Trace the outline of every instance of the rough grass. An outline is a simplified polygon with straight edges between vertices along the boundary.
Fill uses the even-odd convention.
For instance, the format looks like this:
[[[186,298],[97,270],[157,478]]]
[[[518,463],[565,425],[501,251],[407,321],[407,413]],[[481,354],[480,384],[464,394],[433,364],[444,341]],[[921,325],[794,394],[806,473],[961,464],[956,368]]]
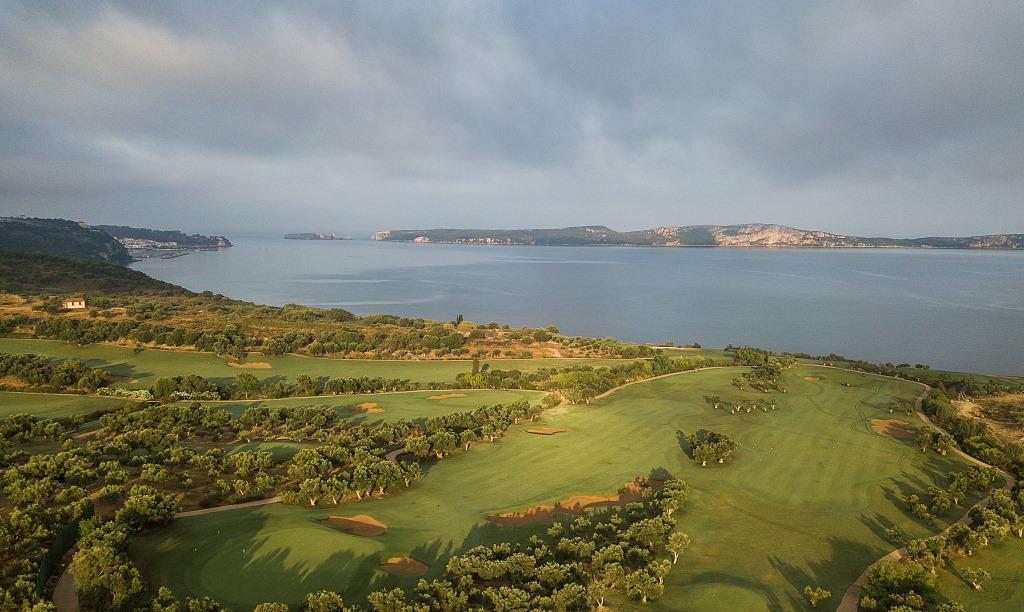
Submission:
[[[28,414],[40,417],[51,418],[66,417],[81,414],[89,414],[100,410],[119,407],[125,404],[127,400],[120,398],[112,398],[32,393],[0,392],[0,419],[17,414]]]
[[[946,598],[958,601],[968,610],[983,612],[1019,612],[1024,605],[1024,540],[1011,537],[1002,543],[983,550],[970,557],[961,557],[954,559],[947,570],[940,571],[937,582],[937,590]],[[974,589],[959,577],[959,571],[965,567],[983,568],[991,573],[992,579],[984,583],[983,589],[979,591]]]
[[[648,608],[695,610],[803,610],[802,588],[809,584],[825,586],[838,597],[866,566],[892,548],[882,529],[896,523],[912,536],[924,536],[946,525],[927,526],[906,513],[900,497],[940,482],[947,471],[964,467],[958,458],[920,453],[907,441],[873,433],[870,419],[889,415],[885,404],[893,397],[909,401],[919,393],[916,385],[853,373],[800,367],[786,374],[787,394],[778,396],[781,406],[776,412],[732,415],[723,410],[713,410],[703,397],[719,394],[725,401],[763,397],[761,393],[737,390],[730,383],[738,370],[726,369],[683,374],[629,387],[589,407],[575,407],[545,416],[542,425],[572,429],[573,435],[548,437],[525,434],[525,423],[494,444],[481,444],[432,466],[412,488],[381,499],[317,509],[279,505],[186,519],[134,540],[133,553],[151,584],[166,584],[179,594],[209,595],[238,610],[269,599],[297,604],[306,592],[323,588],[343,590],[347,600],[357,601],[370,591],[395,584],[411,588],[416,578],[390,575],[378,567],[389,556],[410,556],[430,566],[427,577],[440,575],[448,557],[476,544],[524,539],[543,530],[544,525],[501,526],[486,521],[486,515],[522,510],[575,495],[611,495],[637,475],[677,476],[691,483],[691,500],[679,523],[694,541],[666,582],[666,594]],[[732,463],[702,468],[686,457],[678,437],[702,428],[727,433],[740,443]],[[386,535],[358,539],[319,523],[327,515],[366,513],[391,526]],[[824,376],[824,382],[804,382],[806,375]]]
[[[149,387],[160,377],[196,374],[225,385],[240,373],[238,366],[232,367],[227,359],[211,353],[134,348],[114,345],[87,345],[82,347],[58,341],[17,338],[0,338],[0,353],[36,353],[58,358],[76,358],[93,367],[101,368],[127,381],[124,386],[139,388]],[[253,355],[251,359],[259,363],[269,364],[270,369],[246,370],[264,381],[293,380],[297,375],[306,374],[312,377],[376,377],[406,379],[417,382],[452,382],[459,373],[471,371],[471,360],[426,360],[404,361],[327,359],[296,355],[267,356]],[[524,360],[496,359],[482,361],[495,369],[515,369],[531,371],[547,367],[566,367],[576,364],[604,366],[626,363],[626,360],[553,358]]]

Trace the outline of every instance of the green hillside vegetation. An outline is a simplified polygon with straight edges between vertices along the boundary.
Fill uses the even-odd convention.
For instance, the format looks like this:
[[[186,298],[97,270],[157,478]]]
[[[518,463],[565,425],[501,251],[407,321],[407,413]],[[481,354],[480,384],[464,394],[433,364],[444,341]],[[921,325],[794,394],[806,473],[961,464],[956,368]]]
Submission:
[[[59,219],[0,217],[0,249],[17,252],[50,255],[93,261],[99,261],[125,265],[133,261],[126,249],[113,237],[102,231],[77,222]]]
[[[88,261],[35,253],[15,252],[11,250],[0,250],[0,292],[27,295],[112,294],[163,296],[179,296],[192,295],[189,291],[175,285],[154,279],[141,272],[104,261]],[[0,239],[0,248],[9,248],[7,243]],[[0,220],[0,229],[4,226]]]

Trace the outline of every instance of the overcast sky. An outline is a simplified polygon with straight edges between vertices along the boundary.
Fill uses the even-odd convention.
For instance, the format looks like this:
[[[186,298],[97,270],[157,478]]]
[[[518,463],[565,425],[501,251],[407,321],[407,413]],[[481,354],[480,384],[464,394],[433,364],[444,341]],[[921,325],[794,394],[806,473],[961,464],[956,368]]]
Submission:
[[[950,235],[1024,231],[1024,1],[672,2],[334,2],[261,5],[255,2],[57,3],[0,1],[0,212],[201,231],[262,230],[364,230],[405,227],[546,227],[602,223],[618,229],[708,223],[771,222],[862,235]]]

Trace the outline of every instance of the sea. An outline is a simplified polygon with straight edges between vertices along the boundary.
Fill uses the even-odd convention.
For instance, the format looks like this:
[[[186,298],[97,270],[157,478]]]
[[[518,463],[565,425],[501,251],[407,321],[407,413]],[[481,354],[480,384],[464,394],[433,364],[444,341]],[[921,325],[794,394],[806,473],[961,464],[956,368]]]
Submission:
[[[833,353],[879,362],[929,364],[932,368],[1024,376],[1024,252],[903,249],[795,249],[489,246],[397,243],[366,240],[310,241],[284,240],[280,235],[230,234],[234,247],[218,251],[198,252],[170,259],[151,258],[132,264],[138,270],[197,292],[207,290],[248,301],[276,305],[291,303],[343,308],[358,314],[382,312],[406,316],[450,320],[461,314],[469,321],[558,327],[561,333],[657,343],[693,343],[716,348],[731,344],[819,354]]]

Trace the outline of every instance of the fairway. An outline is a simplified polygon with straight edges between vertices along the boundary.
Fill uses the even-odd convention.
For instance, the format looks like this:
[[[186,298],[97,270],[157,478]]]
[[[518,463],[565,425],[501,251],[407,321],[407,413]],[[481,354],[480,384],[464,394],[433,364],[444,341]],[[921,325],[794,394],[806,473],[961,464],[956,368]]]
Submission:
[[[135,348],[116,345],[96,344],[82,346],[51,340],[12,338],[0,338],[0,353],[35,353],[57,358],[73,358],[81,360],[90,366],[103,369],[120,379],[119,384],[134,388],[149,387],[159,378],[195,374],[224,385],[240,373],[247,372],[272,383],[283,380],[290,381],[303,374],[313,377],[375,377],[399,379],[422,383],[454,381],[457,374],[471,371],[472,363],[468,360],[415,360],[401,361],[330,359],[293,355],[264,356],[256,354],[250,357],[249,363],[269,364],[270,368],[235,368],[228,364],[229,360],[212,353]],[[551,359],[490,359],[481,361],[493,369],[531,371],[547,367],[562,368],[581,364],[608,366],[627,362],[614,359]]]
[[[740,369],[730,368],[688,373],[630,386],[588,407],[561,408],[546,414],[541,425],[567,430],[551,437],[525,433],[525,424],[513,428],[507,437],[437,463],[410,489],[384,498],[316,509],[277,505],[183,519],[133,540],[133,555],[151,584],[166,584],[180,594],[209,595],[238,610],[269,599],[297,604],[307,592],[324,588],[342,592],[352,601],[386,585],[414,586],[416,578],[388,575],[377,566],[389,556],[409,556],[430,566],[427,577],[440,575],[447,557],[479,543],[520,540],[545,529],[545,525],[499,526],[485,519],[493,513],[521,510],[575,495],[609,495],[639,474],[673,475],[691,483],[691,502],[678,520],[694,542],[666,581],[666,594],[647,607],[666,609],[804,609],[800,591],[808,584],[821,585],[840,595],[866,566],[892,548],[882,529],[896,523],[912,536],[924,536],[945,526],[922,524],[903,511],[901,496],[922,490],[961,464],[958,459],[920,453],[907,441],[874,433],[869,420],[887,414],[886,403],[894,397],[909,401],[919,393],[918,385],[843,371],[801,366],[786,373],[787,395],[777,395],[781,406],[776,412],[733,415],[710,407],[703,397],[720,394],[725,400],[765,397],[760,393],[738,390],[729,383]],[[684,455],[678,437],[703,427],[728,434],[740,444],[732,463],[701,468]],[[327,516],[368,515],[390,527],[376,538],[348,535],[319,522]]]
[[[306,398],[292,398],[273,400],[253,400],[210,402],[202,402],[206,405],[225,409],[237,416],[249,407],[325,407],[335,409],[338,413],[352,421],[371,423],[421,419],[464,411],[470,411],[483,405],[507,404],[522,400],[537,403],[545,396],[546,392],[523,390],[464,390],[454,394],[442,394],[430,390],[424,391],[326,396]],[[381,412],[363,412],[352,408],[365,403],[375,405]]]
[[[88,414],[101,410],[114,408],[124,405],[127,401],[121,398],[51,394],[8,392],[0,392],[0,419],[17,414],[29,414],[35,416],[47,418],[55,418],[72,416],[80,414]]]

